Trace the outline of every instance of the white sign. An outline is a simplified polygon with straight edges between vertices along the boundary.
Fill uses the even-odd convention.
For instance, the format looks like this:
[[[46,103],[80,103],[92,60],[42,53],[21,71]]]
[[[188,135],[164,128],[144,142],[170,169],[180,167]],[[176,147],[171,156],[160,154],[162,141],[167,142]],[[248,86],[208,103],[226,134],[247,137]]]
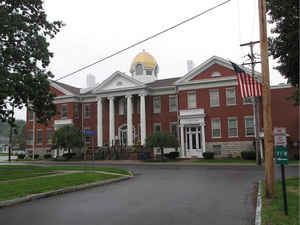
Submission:
[[[287,147],[287,139],[285,135],[277,135],[274,137],[275,145],[276,146],[280,146]]]
[[[273,130],[274,135],[286,135],[286,128],[279,128],[278,127],[274,128],[274,132]]]
[[[287,128],[274,128],[274,132],[273,130],[275,136],[274,138],[275,146],[280,146],[287,147],[286,129]]]

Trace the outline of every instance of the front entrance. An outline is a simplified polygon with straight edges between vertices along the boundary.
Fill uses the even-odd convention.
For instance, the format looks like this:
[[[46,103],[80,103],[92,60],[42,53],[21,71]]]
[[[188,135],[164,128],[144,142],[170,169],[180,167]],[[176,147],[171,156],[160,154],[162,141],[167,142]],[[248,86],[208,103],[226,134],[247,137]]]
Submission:
[[[200,151],[201,153],[202,151],[202,142],[201,127],[199,126],[192,126],[190,127],[186,127],[186,149],[192,157],[193,156],[198,156]]]
[[[127,124],[123,124],[125,125],[121,125],[119,128],[119,136],[120,144],[123,145],[127,145],[128,141],[127,140]],[[133,134],[133,142],[134,144],[135,130],[135,129],[134,126],[132,130]]]

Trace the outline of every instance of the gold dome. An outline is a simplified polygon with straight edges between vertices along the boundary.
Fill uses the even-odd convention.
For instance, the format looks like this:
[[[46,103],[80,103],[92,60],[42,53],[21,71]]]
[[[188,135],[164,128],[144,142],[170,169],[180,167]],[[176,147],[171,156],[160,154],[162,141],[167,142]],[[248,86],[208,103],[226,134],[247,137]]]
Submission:
[[[139,53],[134,59],[132,63],[130,69],[131,74],[135,69],[136,64],[140,63],[143,64],[144,68],[148,68],[155,69],[155,68],[157,65],[157,63],[153,56],[148,53],[144,50],[142,51],[144,52]]]

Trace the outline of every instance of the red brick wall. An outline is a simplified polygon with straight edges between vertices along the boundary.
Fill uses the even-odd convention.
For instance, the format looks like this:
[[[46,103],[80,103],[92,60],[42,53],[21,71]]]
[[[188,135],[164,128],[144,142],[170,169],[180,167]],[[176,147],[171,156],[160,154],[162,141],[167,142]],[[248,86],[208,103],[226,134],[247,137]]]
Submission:
[[[293,106],[293,101],[291,100],[287,100],[286,97],[291,96],[296,90],[296,88],[292,87],[294,88],[285,88],[271,89],[271,102],[273,127],[283,127],[287,128],[287,132],[290,136],[291,141],[294,142],[299,141],[299,107]],[[292,147],[292,151],[293,151],[297,150],[295,146],[289,146]]]
[[[234,71],[225,67],[221,66],[217,64],[215,64],[213,65],[199,74],[195,76],[192,80],[197,80],[213,78],[226,77],[235,76],[235,75]],[[213,74],[214,72],[218,72],[221,73],[221,76],[215,77],[211,76],[212,72]]]
[[[245,137],[245,125],[244,116],[253,116],[253,106],[250,104],[244,104],[237,87],[236,88],[236,105],[230,106],[226,106],[226,88],[233,87],[235,86],[227,86],[225,87],[200,89],[184,91],[179,91],[179,98],[180,110],[184,110],[188,109],[187,100],[187,93],[191,91],[196,91],[197,101],[197,108],[203,108],[205,115],[205,137],[207,142],[220,141],[220,142],[235,141],[251,141],[255,139],[251,137]],[[238,136],[240,137],[234,138],[228,137],[228,117],[236,117],[238,120]],[[211,138],[211,119],[218,118],[221,120],[221,138]],[[219,89],[219,99],[220,107],[210,107],[209,89]]]

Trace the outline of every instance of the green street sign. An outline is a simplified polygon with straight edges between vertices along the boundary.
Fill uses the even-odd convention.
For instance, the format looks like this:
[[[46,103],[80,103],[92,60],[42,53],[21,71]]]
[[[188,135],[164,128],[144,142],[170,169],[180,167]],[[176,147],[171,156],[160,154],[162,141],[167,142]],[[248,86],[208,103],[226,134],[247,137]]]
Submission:
[[[276,164],[283,165],[287,165],[288,163],[288,148],[283,146],[275,146],[275,156]]]

